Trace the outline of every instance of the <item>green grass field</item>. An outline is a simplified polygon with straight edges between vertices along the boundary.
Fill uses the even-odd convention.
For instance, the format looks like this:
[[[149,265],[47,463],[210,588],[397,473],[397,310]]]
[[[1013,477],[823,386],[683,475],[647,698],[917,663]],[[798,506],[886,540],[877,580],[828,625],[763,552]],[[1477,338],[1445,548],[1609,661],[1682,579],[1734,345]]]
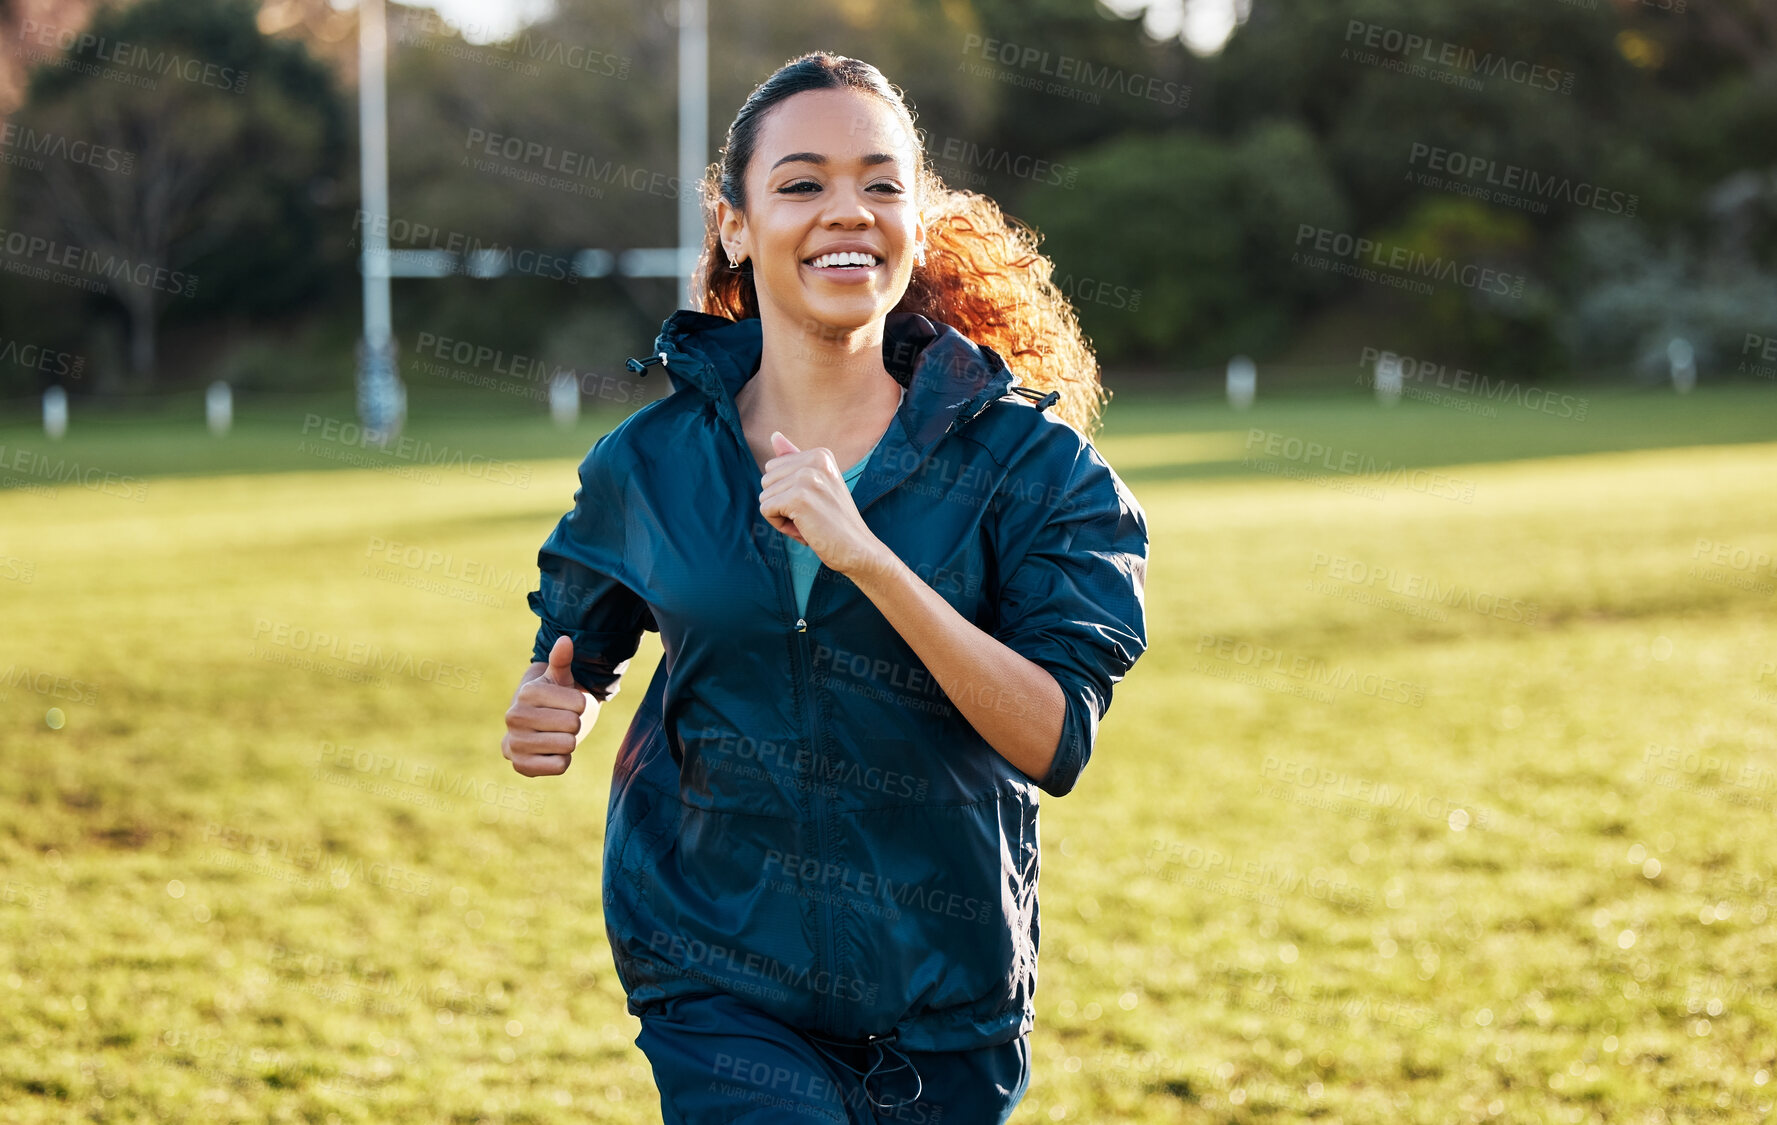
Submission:
[[[1593,394],[1583,420],[1502,404],[1494,416],[1413,400],[1385,411],[1355,395],[1269,403],[1237,415],[1221,404],[1118,398],[1099,445],[1142,500],[1152,531],[1148,653],[1120,688],[1080,787],[1045,806],[1041,973],[1033,1082],[1017,1122],[1650,1122],[1762,1120],[1777,1097],[1777,395],[1745,387],[1670,394]],[[538,417],[439,415],[410,433],[463,457],[436,469],[328,440],[325,420],[352,416],[341,402],[246,409],[226,440],[174,419],[83,421],[58,444],[22,422],[0,428],[0,825],[0,1117],[7,1121],[658,1122],[658,1104],[605,944],[598,880],[610,757],[660,652],[652,634],[567,776],[525,780],[499,755],[502,715],[536,627],[525,603],[539,543],[571,500],[576,462],[610,415],[561,433]]]

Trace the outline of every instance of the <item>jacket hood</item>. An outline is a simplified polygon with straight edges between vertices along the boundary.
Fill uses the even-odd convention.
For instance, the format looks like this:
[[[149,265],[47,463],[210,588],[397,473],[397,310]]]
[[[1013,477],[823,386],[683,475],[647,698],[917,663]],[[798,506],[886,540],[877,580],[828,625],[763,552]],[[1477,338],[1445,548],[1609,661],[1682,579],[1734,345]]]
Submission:
[[[991,348],[973,342],[952,326],[912,313],[892,313],[886,318],[883,342],[884,367],[908,392],[897,414],[909,443],[923,452],[949,431],[967,422],[988,404],[1013,390],[1013,376],[1003,359]],[[757,317],[736,320],[681,308],[665,321],[654,345],[654,356],[645,361],[630,360],[631,370],[643,371],[657,361],[666,367],[674,390],[689,389],[710,399],[719,413],[739,427],[734,395],[757,372],[762,354],[762,323]]]

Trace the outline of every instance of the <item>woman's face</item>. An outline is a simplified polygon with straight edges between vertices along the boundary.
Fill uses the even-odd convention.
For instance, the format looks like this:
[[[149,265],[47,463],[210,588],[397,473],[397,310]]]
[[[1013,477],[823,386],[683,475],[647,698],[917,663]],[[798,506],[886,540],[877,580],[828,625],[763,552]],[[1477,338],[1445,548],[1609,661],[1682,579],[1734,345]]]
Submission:
[[[804,325],[811,330],[846,331],[883,319],[906,292],[922,232],[915,195],[915,140],[883,100],[857,90],[819,90],[794,94],[764,115],[745,180],[747,209],[744,215],[720,200],[718,211],[723,244],[729,256],[750,260],[762,318]],[[848,249],[870,256],[870,265],[828,255]]]

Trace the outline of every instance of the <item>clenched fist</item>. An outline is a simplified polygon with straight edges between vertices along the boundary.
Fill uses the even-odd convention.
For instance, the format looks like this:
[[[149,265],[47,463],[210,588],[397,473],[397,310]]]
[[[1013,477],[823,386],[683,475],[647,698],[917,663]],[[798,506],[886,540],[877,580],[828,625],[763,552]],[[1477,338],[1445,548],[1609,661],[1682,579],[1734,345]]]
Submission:
[[[572,680],[573,643],[565,633],[555,641],[546,664],[533,663],[524,675],[505,716],[508,733],[502,738],[501,751],[519,773],[528,776],[555,776],[567,771],[571,756],[596,719],[599,703]]]
[[[802,451],[779,431],[770,435],[775,456],[763,465],[759,511],[775,529],[809,547],[829,569],[856,578],[861,571],[893,564],[892,556],[863,520],[830,449],[823,447]]]

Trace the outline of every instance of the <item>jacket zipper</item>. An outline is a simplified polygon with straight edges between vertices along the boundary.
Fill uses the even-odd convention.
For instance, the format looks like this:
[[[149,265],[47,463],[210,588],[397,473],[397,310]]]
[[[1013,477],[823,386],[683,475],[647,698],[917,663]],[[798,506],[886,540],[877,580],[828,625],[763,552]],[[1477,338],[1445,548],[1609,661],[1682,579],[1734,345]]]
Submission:
[[[798,780],[805,778],[817,855],[824,872],[827,868],[826,808],[817,773],[819,753],[818,731],[815,726],[811,658],[808,648],[806,614],[797,615],[792,626],[797,660],[797,685],[801,690],[802,723],[811,753],[806,774],[800,764],[797,769]],[[830,985],[837,972],[834,925],[830,902],[823,895],[816,898],[815,908],[821,921],[821,949],[816,955],[825,959],[825,966],[816,963],[816,980],[825,967]],[[795,612],[795,592],[789,566],[789,553],[785,547],[778,585],[788,614]],[[756,467],[751,450],[737,421],[727,423],[718,407],[718,421],[725,421],[736,440],[745,464]],[[816,1018],[823,1026],[831,1026],[832,989],[817,991]],[[759,517],[755,509],[747,514],[748,522]],[[818,572],[810,592],[811,600],[820,577]]]
[[[798,773],[806,781],[812,826],[815,833],[815,850],[823,871],[828,870],[827,813],[824,790],[820,777],[820,746],[818,729],[814,721],[815,708],[806,614],[797,617],[793,625],[804,731],[810,750],[806,773],[799,768]],[[821,921],[821,948],[818,955],[825,964],[817,963],[815,977],[819,981],[823,967],[830,987],[838,971],[835,944],[835,925],[830,896],[820,893],[813,904]],[[831,1026],[832,987],[817,991],[816,1020],[823,1026]],[[788,594],[788,606],[794,611],[794,586],[787,564],[788,550],[779,588]],[[816,589],[811,585],[810,598]]]

